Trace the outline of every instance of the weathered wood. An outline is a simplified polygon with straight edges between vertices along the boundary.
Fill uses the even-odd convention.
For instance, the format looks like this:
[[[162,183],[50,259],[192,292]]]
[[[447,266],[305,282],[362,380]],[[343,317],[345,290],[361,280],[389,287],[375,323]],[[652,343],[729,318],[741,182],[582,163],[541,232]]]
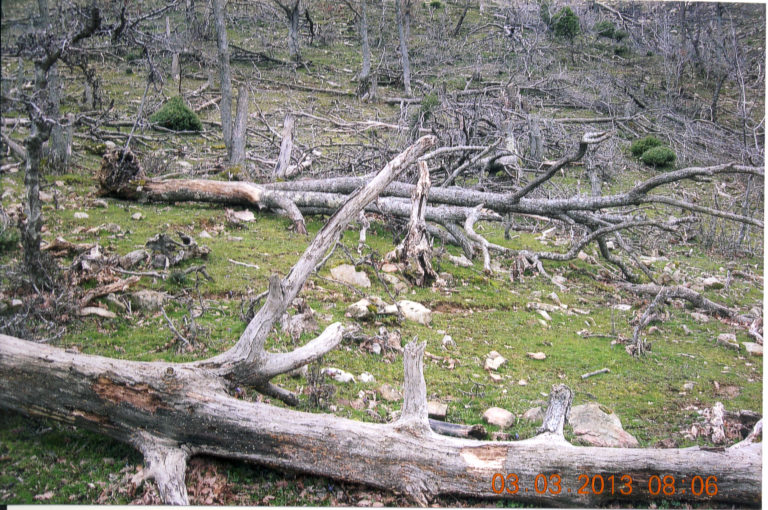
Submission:
[[[284,120],[284,125],[281,134],[281,143],[279,157],[273,173],[273,180],[286,178],[291,159],[291,155],[293,150],[293,137],[295,120],[293,115],[287,114]]]
[[[429,418],[430,429],[437,434],[455,437],[466,438],[483,439],[487,438],[487,430],[481,425],[466,425],[440,421]]]
[[[649,501],[648,483],[651,476],[673,476],[678,482],[696,476],[717,477],[717,495],[696,497],[689,491],[675,493],[675,498],[713,504],[759,505],[761,496],[761,443],[750,443],[716,451],[689,449],[639,449],[574,447],[547,434],[519,442],[487,442],[442,436],[431,433],[416,436],[391,424],[362,423],[326,414],[305,413],[230,397],[221,378],[197,364],[125,361],[81,354],[0,335],[0,406],[8,410],[56,419],[102,433],[122,441],[133,442],[138,429],[173,449],[185,445],[190,455],[209,454],[403,492],[420,503],[438,494],[509,499],[545,506],[593,506],[615,501]],[[580,475],[621,478],[626,473],[632,477],[632,494],[606,492],[579,494]],[[493,492],[491,481],[495,473],[516,473],[520,489],[516,494]],[[538,474],[559,475],[562,491],[537,494],[533,483]]]

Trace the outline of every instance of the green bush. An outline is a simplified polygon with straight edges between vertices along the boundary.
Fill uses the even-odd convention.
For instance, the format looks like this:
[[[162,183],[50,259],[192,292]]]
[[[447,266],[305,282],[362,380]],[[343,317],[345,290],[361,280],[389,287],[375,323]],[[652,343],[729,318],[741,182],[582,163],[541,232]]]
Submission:
[[[443,7],[443,6],[440,0],[431,0],[429,4],[429,7],[436,9],[439,9]]]
[[[664,146],[657,146],[645,151],[640,158],[642,162],[648,165],[656,167],[665,167],[673,164],[676,159],[676,155],[672,149]]]
[[[420,113],[423,117],[425,121],[426,120],[431,117],[436,109],[439,105],[440,101],[436,93],[427,93],[422,99],[420,107]]]
[[[632,155],[639,158],[648,150],[655,147],[661,146],[662,142],[653,136],[647,136],[633,142],[630,147]]]
[[[20,236],[19,231],[15,228],[10,227],[0,230],[0,254],[16,250],[20,241]],[[2,228],[1,224],[0,228]]]
[[[625,58],[629,56],[630,52],[630,50],[628,46],[624,45],[619,45],[614,48],[614,54],[621,57]]]
[[[629,36],[628,32],[624,30],[615,30],[613,33],[613,38],[618,42],[620,42]]]
[[[555,36],[567,38],[572,40],[580,32],[579,19],[573,11],[568,7],[564,7],[558,11],[558,12],[552,19]]]
[[[183,100],[179,95],[168,100],[161,108],[150,117],[150,121],[166,128],[176,131],[202,131],[202,125],[198,116],[184,104]]]
[[[593,27],[593,29],[598,36],[602,37],[613,38],[615,31],[615,25],[611,22],[606,20],[596,23]]]

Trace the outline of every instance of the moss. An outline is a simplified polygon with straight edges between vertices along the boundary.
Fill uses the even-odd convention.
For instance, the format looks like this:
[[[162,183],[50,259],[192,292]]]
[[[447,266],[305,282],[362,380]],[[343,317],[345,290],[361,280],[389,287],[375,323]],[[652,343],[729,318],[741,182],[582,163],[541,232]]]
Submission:
[[[198,116],[190,109],[186,105],[180,96],[175,96],[168,101],[156,112],[150,117],[150,121],[166,128],[176,131],[202,131],[202,124]]]

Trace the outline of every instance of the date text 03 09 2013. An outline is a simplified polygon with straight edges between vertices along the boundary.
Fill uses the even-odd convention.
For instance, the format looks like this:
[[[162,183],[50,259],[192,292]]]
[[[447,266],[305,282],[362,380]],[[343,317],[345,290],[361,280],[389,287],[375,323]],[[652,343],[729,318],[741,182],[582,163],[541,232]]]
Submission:
[[[510,494],[533,493],[540,495],[548,494],[557,495],[564,491],[571,493],[587,495],[593,494],[598,495],[604,494],[629,496],[636,490],[642,491],[651,497],[677,497],[689,496],[711,498],[718,493],[717,477],[696,475],[688,477],[677,478],[671,475],[660,476],[656,475],[649,477],[647,484],[638,484],[634,482],[631,476],[627,474],[603,475],[598,474],[594,475],[580,474],[576,483],[573,487],[569,487],[564,483],[559,474],[538,474],[529,484],[523,483],[516,473],[495,473],[491,481],[491,488],[493,492],[500,495],[506,493]]]

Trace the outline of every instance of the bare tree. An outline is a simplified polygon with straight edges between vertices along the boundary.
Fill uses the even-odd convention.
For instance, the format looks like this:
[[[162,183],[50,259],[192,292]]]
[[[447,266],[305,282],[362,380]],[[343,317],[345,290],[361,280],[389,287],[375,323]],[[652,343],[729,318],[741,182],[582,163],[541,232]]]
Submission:
[[[273,0],[278,7],[283,10],[287,18],[287,22],[289,30],[289,52],[292,58],[297,62],[301,61],[299,34],[301,11],[301,0],[296,0],[292,3],[284,3],[280,0]]]
[[[396,14],[396,19],[398,31],[400,57],[401,61],[404,90],[406,96],[412,96],[410,62],[408,52],[408,41],[410,33],[410,16],[411,0],[395,0]]]
[[[222,124],[223,139],[227,150],[228,158],[231,157],[232,145],[232,89],[230,63],[228,41],[223,0],[212,0],[215,26],[217,37],[218,59],[218,63],[220,78],[220,83],[221,97],[220,108]]]

